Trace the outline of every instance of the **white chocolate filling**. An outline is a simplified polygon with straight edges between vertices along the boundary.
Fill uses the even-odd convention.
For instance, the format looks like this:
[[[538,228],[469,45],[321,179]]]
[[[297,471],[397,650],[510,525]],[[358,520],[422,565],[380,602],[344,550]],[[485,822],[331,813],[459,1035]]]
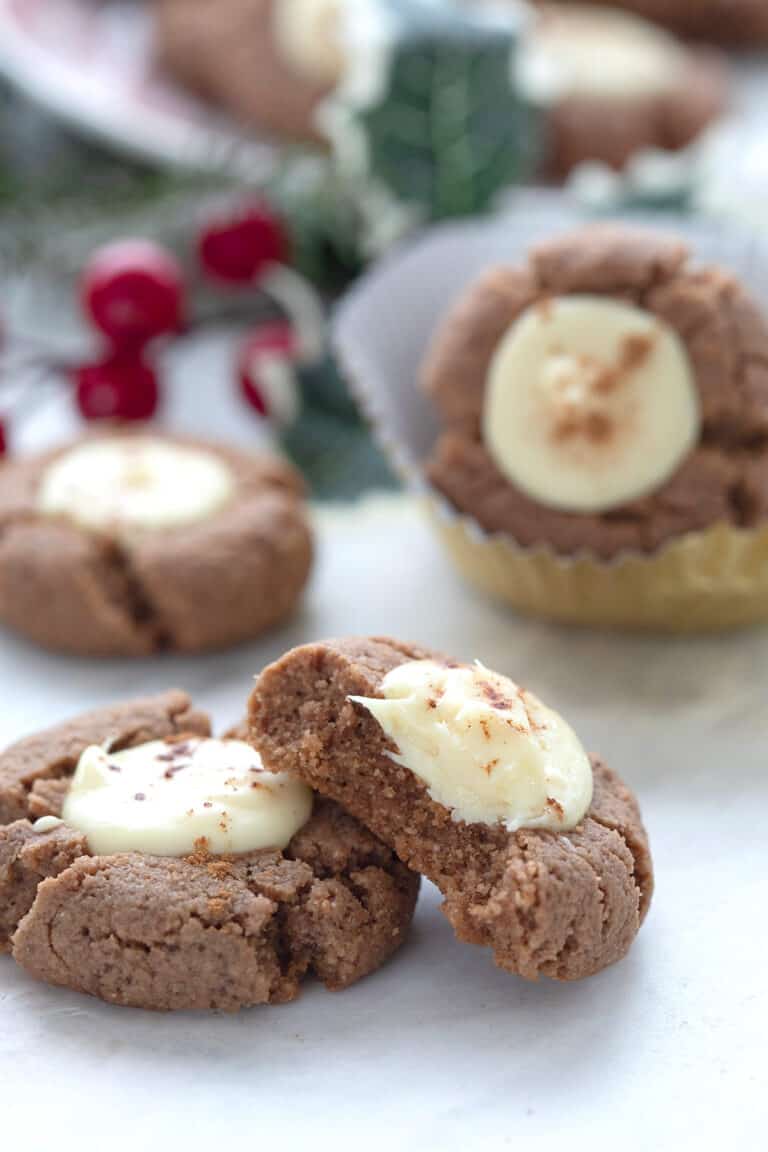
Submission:
[[[59,818],[52,816],[45,816],[36,820],[33,825],[33,830],[37,833],[44,834],[55,830],[63,825],[63,821]]]
[[[498,345],[488,375],[483,416],[483,437],[498,468],[515,486],[545,506],[571,512],[600,512],[628,503],[659,488],[669,479],[699,440],[701,420],[698,395],[689,358],[680,338],[667,324],[639,308],[607,298],[588,296],[556,297],[528,308],[513,324]]]
[[[311,815],[312,795],[309,788],[286,774],[269,774],[263,767],[257,752],[243,741],[193,738],[179,742],[155,741],[113,754],[98,746],[91,746],[82,753],[63,807],[63,821],[86,835],[91,852],[102,855],[131,851],[166,856],[184,856],[202,849],[214,854],[245,853],[266,848],[283,849]]]
[[[581,821],[591,804],[593,784],[591,761],[569,725],[555,712],[544,706],[535,696],[479,664],[457,667],[428,660],[403,663],[388,673],[381,686],[382,698],[349,697],[369,711],[398,750],[391,758],[425,782],[431,798],[451,811],[453,819],[471,824],[502,824],[511,832],[525,827],[561,831],[571,829]]]
[[[551,102],[577,97],[618,100],[643,99],[663,95],[678,84],[686,64],[686,54],[673,38],[657,27],[630,13],[607,11],[591,5],[545,8],[539,18],[532,22],[530,34],[524,43],[518,67],[520,81],[525,92],[533,99]]]
[[[273,35],[277,49],[287,63],[301,76],[314,83],[335,86],[343,76],[345,64],[341,30],[342,16],[342,0],[279,0],[274,4]]]
[[[55,459],[43,474],[37,494],[37,509],[43,515],[68,518],[86,529],[122,531],[139,530],[160,530],[187,525],[204,520],[219,511],[234,495],[236,483],[233,473],[223,460],[211,452],[150,437],[117,436],[83,442]]]

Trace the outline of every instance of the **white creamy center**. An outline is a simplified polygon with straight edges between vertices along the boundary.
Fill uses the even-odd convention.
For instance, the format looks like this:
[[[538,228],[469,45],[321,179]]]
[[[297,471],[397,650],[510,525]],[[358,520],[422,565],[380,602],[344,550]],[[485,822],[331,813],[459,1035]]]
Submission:
[[[540,18],[532,24],[532,30],[524,46],[519,66],[520,79],[524,89],[532,98],[547,101],[562,100],[572,96],[614,99],[641,99],[663,94],[676,84],[685,65],[685,54],[672,37],[647,22],[628,13],[608,11],[589,5],[561,7],[546,8]]]
[[[86,835],[91,852],[101,855],[130,851],[166,856],[182,856],[204,849],[214,854],[244,853],[266,848],[283,849],[311,815],[312,793],[306,786],[288,775],[266,773],[257,752],[243,741],[193,738],[180,741],[155,741],[113,754],[98,746],[90,746],[82,754],[63,807],[63,821]]]
[[[232,470],[214,453],[149,437],[115,437],[84,442],[60,456],[44,472],[38,492],[38,509],[43,515],[67,517],[87,529],[158,530],[195,523],[213,515],[233,497],[236,484]]]
[[[483,439],[498,468],[514,485],[545,506],[575,512],[599,512],[631,502],[663,485],[699,441],[701,419],[698,394],[688,354],[676,333],[656,317],[636,307],[600,296],[555,297],[530,307],[513,324],[498,345],[488,373],[483,416]]]
[[[593,781],[590,760],[570,726],[555,712],[544,706],[535,696],[479,664],[458,667],[426,660],[403,663],[386,676],[381,687],[382,698],[350,697],[370,712],[398,750],[391,758],[424,781],[432,798],[452,812],[454,820],[475,824],[504,824],[511,832],[524,827],[563,831],[577,826],[591,804]]]
[[[345,66],[341,27],[342,17],[342,0],[280,0],[274,5],[273,30],[276,47],[286,61],[302,76],[315,83],[333,86],[341,79]]]

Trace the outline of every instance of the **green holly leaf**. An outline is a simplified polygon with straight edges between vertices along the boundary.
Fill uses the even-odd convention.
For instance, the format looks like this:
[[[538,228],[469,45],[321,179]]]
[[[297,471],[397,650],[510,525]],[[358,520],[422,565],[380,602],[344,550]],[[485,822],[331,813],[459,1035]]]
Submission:
[[[383,93],[366,106],[345,105],[343,92],[335,142],[341,164],[348,164],[350,155],[361,170],[347,174],[359,181],[364,176],[370,189],[386,190],[394,202],[410,210],[415,219],[438,219],[479,213],[489,209],[500,190],[529,178],[537,161],[538,115],[516,88],[514,77],[518,37],[515,23],[491,23],[472,14],[430,9],[412,0],[389,0],[389,8],[398,16],[388,55],[388,69]],[[363,146],[347,147],[351,133]]]
[[[298,419],[280,433],[283,448],[305,476],[314,498],[326,500],[350,499],[369,489],[391,489],[399,487],[399,482],[373,440],[370,428],[359,412],[333,359],[329,356],[324,362],[302,369],[299,374],[301,407]]]

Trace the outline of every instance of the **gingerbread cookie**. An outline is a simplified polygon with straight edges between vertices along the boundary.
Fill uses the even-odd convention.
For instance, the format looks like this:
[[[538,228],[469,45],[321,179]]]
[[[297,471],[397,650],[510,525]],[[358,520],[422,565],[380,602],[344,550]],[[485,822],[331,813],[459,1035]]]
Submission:
[[[413,913],[419,882],[376,838],[333,802],[317,799],[297,778],[269,775],[239,730],[222,739],[211,739],[209,722],[180,691],[97,711],[17,743],[0,757],[0,942],[32,976],[116,1003],[160,1010],[217,1009],[226,1011],[296,998],[302,979],[313,973],[331,989],[342,989],[380,966],[402,943]]]
[[[684,244],[669,236],[598,224],[542,244],[518,267],[492,269],[470,288],[442,325],[424,366],[424,386],[438,408],[443,429],[427,469],[433,483],[457,509],[472,516],[487,532],[507,534],[521,546],[544,545],[565,557],[584,551],[607,560],[627,551],[650,552],[665,543],[725,521],[739,529],[755,528],[768,516],[768,326],[757,304],[728,271],[694,264]]]
[[[728,92],[725,64],[717,53],[685,47],[666,33],[634,15],[583,5],[542,4],[523,42],[518,69],[522,90],[546,110],[547,174],[559,180],[584,161],[601,162],[619,170],[637,153],[649,149],[679,150],[689,144],[726,109]]]
[[[511,681],[484,668],[448,662],[421,648],[387,639],[358,639],[310,645],[293,650],[261,674],[250,705],[251,738],[271,771],[293,771],[317,790],[343,804],[395,850],[401,860],[430,878],[445,896],[444,910],[460,939],[492,948],[499,966],[529,978],[545,975],[566,981],[588,976],[626,955],[649,907],[653,885],[651,858],[636,800],[613,771],[586,754],[566,721]]]
[[[220,0],[214,6],[207,0],[155,0],[157,40],[160,61],[177,80],[211,101],[221,105],[243,122],[280,137],[316,143],[321,137],[314,118],[318,103],[335,88],[343,67],[334,26],[337,16],[333,0]]]
[[[695,38],[719,44],[753,48],[768,44],[768,6],[763,0],[667,0],[598,0],[599,3],[629,10],[682,36]]]
[[[0,622],[45,647],[70,653],[142,655],[161,650],[198,651],[219,648],[253,638],[291,615],[311,570],[312,544],[299,476],[286,462],[218,445],[174,439],[154,432],[116,433],[84,440],[38,458],[11,460],[0,471]]]

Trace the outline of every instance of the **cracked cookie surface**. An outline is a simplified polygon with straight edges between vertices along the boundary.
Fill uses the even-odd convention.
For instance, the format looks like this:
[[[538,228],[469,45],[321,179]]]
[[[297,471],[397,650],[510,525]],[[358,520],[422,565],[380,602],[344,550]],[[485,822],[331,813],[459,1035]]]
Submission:
[[[73,446],[31,459],[10,460],[0,472],[0,621],[43,647],[76,654],[141,656],[160,650],[201,651],[224,647],[253,638],[290,616],[308,579],[312,561],[312,538],[304,505],[302,480],[290,465],[276,458],[254,456],[228,447],[163,437],[164,442],[201,448],[223,461],[235,480],[232,498],[225,506],[198,522],[157,531],[135,531],[128,540],[108,531],[88,531],[68,519],[43,516],[37,506],[37,494],[46,469]]]
[[[491,269],[464,294],[441,326],[423,367],[423,385],[437,407],[442,427],[426,470],[433,485],[461,512],[473,517],[488,533],[508,533],[523,547],[545,544],[564,556],[583,550],[607,560],[626,550],[650,552],[683,533],[705,529],[720,521],[751,529],[768,518],[768,323],[757,304],[731,274],[720,268],[694,265],[684,244],[666,235],[608,225],[594,225],[538,246],[523,266]],[[483,440],[481,424],[488,372],[496,349],[509,327],[529,307],[556,297],[582,294],[605,296],[634,304],[660,319],[679,336],[688,355],[701,406],[702,434],[697,445],[667,482],[644,498],[600,514],[568,513],[542,505],[511,483],[496,465]]]
[[[20,742],[0,756],[0,901],[0,950],[11,950],[16,961],[35,978],[93,995],[113,1003],[160,1010],[211,1009],[230,1011],[255,1004],[281,1002],[297,997],[302,979],[313,974],[331,989],[342,989],[379,967],[403,942],[415,906],[419,881],[377,838],[333,802],[317,799],[311,816],[283,851],[264,850],[226,858],[203,853],[182,859],[130,853],[107,856],[91,856],[85,837],[65,824],[39,832],[31,821],[60,813],[68,779],[87,745],[108,742],[113,751],[173,736],[209,735],[210,723],[180,691],[97,711]]]
[[[563,981],[585,977],[622,958],[630,947],[647,912],[654,887],[649,846],[636,801],[615,772],[593,759],[594,796],[586,817],[570,832],[524,829],[511,834],[502,824],[469,824],[454,820],[450,811],[431,798],[424,783],[389,755],[395,750],[371,715],[348,699],[352,696],[379,697],[385,674],[407,661],[433,658],[429,651],[387,639],[358,639],[309,645],[288,654],[261,674],[252,697],[250,711],[251,738],[269,769],[295,772],[313,788],[339,802],[392,847],[402,861],[435,882],[445,898],[444,910],[460,940],[490,947],[499,966],[531,979],[543,974]]]

